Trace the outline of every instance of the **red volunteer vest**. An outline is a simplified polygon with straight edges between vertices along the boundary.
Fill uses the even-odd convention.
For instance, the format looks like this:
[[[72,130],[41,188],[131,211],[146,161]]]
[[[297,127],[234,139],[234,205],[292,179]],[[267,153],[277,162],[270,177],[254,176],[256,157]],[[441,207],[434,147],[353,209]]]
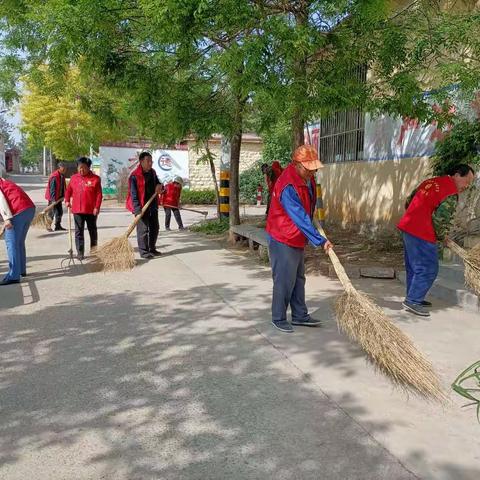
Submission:
[[[83,176],[78,173],[73,175],[71,178],[65,193],[65,203],[71,203],[72,213],[77,214],[93,214],[94,209],[100,210],[102,199],[102,190],[100,177],[92,172],[89,172],[87,175]]]
[[[65,177],[60,174],[59,170],[55,170],[50,176],[47,183],[45,194],[45,199],[49,201],[55,201],[59,199],[60,197],[61,186],[62,178],[63,177],[64,191],[65,193],[66,187]],[[55,187],[56,185],[55,198],[53,199],[50,198],[50,184],[53,178],[54,179],[56,180]]]
[[[143,170],[140,164],[132,171],[131,176],[136,176],[138,198],[140,202],[141,207],[143,207],[145,202],[144,203],[145,189],[145,180],[143,174]],[[133,202],[131,196],[130,185],[130,181],[128,181],[128,191],[126,201],[126,207],[130,212],[134,213],[134,209]],[[158,198],[158,204],[160,204],[160,198]],[[155,176],[156,178],[156,172],[153,170]]]
[[[179,206],[180,197],[182,188],[180,184],[176,182],[171,182],[166,185],[164,194],[162,196],[162,204],[166,206],[177,207]]]
[[[421,239],[433,243],[437,241],[433,225],[432,216],[439,205],[448,197],[452,195],[458,195],[458,191],[453,179],[449,176],[444,176],[428,179],[420,184],[409,206],[397,225],[400,230]]]
[[[283,191],[288,185],[292,185],[295,189],[306,212],[312,219],[316,204],[316,188],[314,179],[310,179],[313,190],[313,198],[310,197],[309,188],[305,182],[298,174],[293,163],[290,163],[285,169],[276,182],[274,187],[269,211],[267,221],[266,231],[277,241],[296,248],[304,248],[308,240],[298,228],[287,214],[280,202],[281,195]]]
[[[30,198],[21,187],[10,181],[0,178],[0,189],[6,199],[13,216],[30,208],[35,206]]]

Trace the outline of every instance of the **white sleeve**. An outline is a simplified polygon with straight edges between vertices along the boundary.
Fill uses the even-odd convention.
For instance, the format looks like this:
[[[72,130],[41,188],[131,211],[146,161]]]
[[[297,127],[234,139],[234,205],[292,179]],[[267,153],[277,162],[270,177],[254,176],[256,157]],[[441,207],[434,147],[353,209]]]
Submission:
[[[10,208],[6,199],[2,191],[0,189],[0,214],[3,218],[4,221],[9,220],[11,219],[13,215],[12,214]]]

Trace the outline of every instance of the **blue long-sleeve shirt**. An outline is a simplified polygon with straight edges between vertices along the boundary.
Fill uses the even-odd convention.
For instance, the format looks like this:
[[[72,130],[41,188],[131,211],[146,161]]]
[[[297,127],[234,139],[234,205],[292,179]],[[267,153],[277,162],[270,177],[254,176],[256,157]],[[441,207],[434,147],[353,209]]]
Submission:
[[[297,227],[315,247],[321,246],[325,244],[327,240],[322,236],[314,226],[310,217],[303,206],[299,197],[295,189],[292,185],[287,185],[282,192],[280,199],[282,205],[288,215]],[[308,186],[311,200],[313,201],[313,192],[311,182]]]

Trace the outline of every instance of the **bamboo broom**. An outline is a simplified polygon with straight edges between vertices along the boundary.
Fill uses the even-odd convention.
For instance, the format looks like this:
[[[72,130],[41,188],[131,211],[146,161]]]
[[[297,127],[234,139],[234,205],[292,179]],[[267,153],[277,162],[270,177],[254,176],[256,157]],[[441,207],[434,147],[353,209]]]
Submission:
[[[30,225],[35,228],[43,228],[43,229],[51,227],[51,220],[49,219],[47,214],[58,204],[63,201],[63,197],[48,206],[34,217]]]
[[[345,291],[336,301],[335,310],[339,329],[346,333],[348,337],[360,345],[376,367],[396,384],[428,399],[436,400],[443,403],[447,400],[438,377],[429,361],[418,351],[413,343],[386,315],[368,296],[356,290],[346,273],[334,250],[330,247],[328,254],[337,275]],[[318,231],[326,238],[325,233],[316,221]]]
[[[450,250],[461,258],[464,263],[465,269],[465,284],[473,290],[478,295],[480,295],[480,244],[468,251],[459,246],[457,243],[449,239],[447,242],[447,246]]]
[[[124,271],[132,269],[135,265],[134,251],[129,242],[128,238],[153,201],[159,195],[155,193],[148,200],[143,207],[140,214],[136,216],[134,220],[130,225],[127,230],[122,236],[113,238],[113,239],[101,246],[95,251],[95,256],[102,266],[101,270],[106,271]]]

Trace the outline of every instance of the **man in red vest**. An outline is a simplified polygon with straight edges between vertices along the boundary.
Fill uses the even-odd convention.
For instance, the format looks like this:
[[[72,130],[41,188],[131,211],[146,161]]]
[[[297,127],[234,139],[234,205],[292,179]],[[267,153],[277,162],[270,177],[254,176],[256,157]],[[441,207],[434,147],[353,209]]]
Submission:
[[[20,276],[26,276],[26,253],[25,242],[29,227],[35,213],[35,207],[32,201],[22,188],[10,181],[0,178],[0,214],[5,222],[4,226],[5,230],[4,234],[9,264],[9,271],[0,283],[1,286],[17,283],[20,283]]]
[[[77,169],[78,173],[72,176],[65,193],[65,201],[67,208],[71,208],[74,216],[75,230],[75,240],[77,252],[77,257],[80,261],[84,259],[84,229],[86,223],[90,238],[90,252],[96,248],[98,242],[97,221],[102,201],[102,190],[100,177],[92,172],[90,168],[92,163],[90,158],[82,157],[77,160]]]
[[[266,230],[269,235],[269,254],[271,263],[273,280],[272,321],[273,326],[282,331],[289,333],[293,332],[292,325],[307,326],[315,326],[321,322],[310,317],[305,301],[305,280],[304,249],[308,241],[316,247],[323,246],[325,252],[333,246],[327,239],[320,235],[312,222],[316,204],[316,187],[314,177],[317,170],[322,167],[315,148],[311,146],[304,145],[297,148],[293,154],[291,162],[276,181],[273,191],[267,222]],[[287,309],[290,304],[292,319],[291,324],[287,320]]]
[[[439,268],[437,242],[445,242],[455,214],[459,193],[467,189],[473,183],[475,173],[470,166],[462,164],[452,168],[447,175],[428,179],[421,183],[409,197],[406,205],[406,211],[397,226],[401,230],[403,235],[406,275],[406,296],[403,306],[410,312],[420,316],[430,316],[425,307],[431,306],[431,302],[425,301],[425,297],[436,279]]]
[[[66,170],[65,164],[63,162],[59,162],[56,170],[49,177],[45,193],[45,197],[49,205],[64,197],[66,188],[65,174]],[[61,221],[63,214],[62,202],[60,202],[49,212],[49,216],[53,224],[55,218],[55,231],[63,231],[67,230],[61,226]],[[53,230],[49,225],[46,230],[51,231]]]
[[[275,184],[278,179],[283,171],[283,169],[278,161],[274,161],[270,167],[268,164],[263,164],[261,167],[262,172],[264,175],[265,181],[267,185],[268,190],[267,205],[266,213],[268,216],[269,207],[270,209],[271,198]]]
[[[171,215],[173,211],[176,222],[178,226],[179,230],[184,230],[184,228],[179,208],[178,209],[181,195],[182,187],[182,181],[180,177],[175,177],[175,180],[165,185],[165,189],[161,197],[161,203],[163,204],[165,215],[165,227],[168,232],[170,229]]]
[[[128,190],[126,202],[126,208],[136,216],[140,214],[143,207],[154,194],[161,195],[163,188],[153,167],[152,155],[148,152],[142,152],[139,157],[139,165],[131,174],[128,181]],[[158,213],[159,197],[151,203],[137,225],[137,239],[140,256],[145,259],[151,259],[162,254],[156,248],[156,243],[158,236],[159,228]]]

